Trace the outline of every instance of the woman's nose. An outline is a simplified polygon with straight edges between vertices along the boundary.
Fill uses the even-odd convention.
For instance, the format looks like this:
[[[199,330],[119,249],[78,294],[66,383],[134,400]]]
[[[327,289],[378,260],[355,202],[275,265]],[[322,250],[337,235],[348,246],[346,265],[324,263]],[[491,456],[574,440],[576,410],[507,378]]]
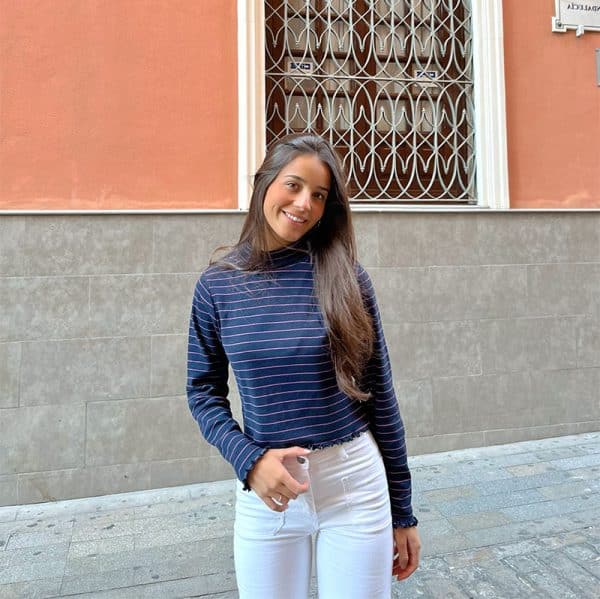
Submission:
[[[309,191],[303,191],[297,195],[295,200],[295,204],[300,208],[307,211],[310,210],[311,204],[311,195]]]

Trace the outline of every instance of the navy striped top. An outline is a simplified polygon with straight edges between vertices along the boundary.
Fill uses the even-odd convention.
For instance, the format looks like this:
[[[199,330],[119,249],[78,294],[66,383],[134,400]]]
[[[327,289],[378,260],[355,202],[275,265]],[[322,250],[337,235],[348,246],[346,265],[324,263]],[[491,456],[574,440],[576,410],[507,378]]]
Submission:
[[[326,447],[346,441],[369,429],[376,440],[384,461],[389,485],[394,526],[411,526],[417,523],[411,509],[411,479],[407,462],[404,429],[393,387],[390,364],[372,284],[365,270],[357,265],[358,278],[365,302],[374,322],[376,337],[373,355],[368,363],[361,387],[371,393],[372,398],[365,402],[350,398],[338,388],[321,311],[313,292],[313,269],[310,254],[294,246],[270,252],[270,267],[266,271],[252,272],[211,265],[200,277],[195,287],[189,331],[187,396],[191,411],[207,441],[217,447],[226,460],[232,464],[239,479],[244,482],[257,459],[269,448],[282,448],[296,445],[311,449]],[[232,415],[228,398],[228,367],[230,363],[236,379],[242,404],[243,431]]]

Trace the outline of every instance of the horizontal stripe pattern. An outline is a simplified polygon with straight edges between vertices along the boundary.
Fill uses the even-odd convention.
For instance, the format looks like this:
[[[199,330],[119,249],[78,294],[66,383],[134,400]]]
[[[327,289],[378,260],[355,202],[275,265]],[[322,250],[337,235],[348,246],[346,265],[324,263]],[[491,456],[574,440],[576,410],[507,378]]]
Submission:
[[[363,386],[373,397],[367,402],[357,402],[338,389],[322,315],[314,294],[312,262],[308,253],[286,248],[271,253],[272,262],[268,271],[248,272],[212,265],[200,277],[195,287],[189,328],[187,393],[190,409],[207,441],[217,447],[225,459],[231,463],[239,479],[245,481],[255,462],[269,448],[279,448],[297,445],[314,449],[343,442],[370,428],[378,444],[386,467],[391,499],[394,526],[408,526],[416,523],[411,507],[411,480],[407,462],[404,428],[394,392],[390,364],[374,292],[369,276],[362,267],[357,266],[358,277],[366,305],[373,319],[376,335],[375,349],[364,374]],[[229,364],[234,372],[242,404],[243,430],[233,417],[228,399],[228,376]]]

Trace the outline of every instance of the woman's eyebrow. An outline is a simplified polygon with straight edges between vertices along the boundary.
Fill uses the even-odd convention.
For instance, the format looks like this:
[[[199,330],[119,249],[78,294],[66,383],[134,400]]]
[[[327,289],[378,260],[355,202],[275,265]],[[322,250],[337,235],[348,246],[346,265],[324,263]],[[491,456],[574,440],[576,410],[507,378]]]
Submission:
[[[284,176],[292,178],[303,183],[306,183],[306,179],[305,181],[302,177],[292,174],[287,174]],[[329,189],[323,186],[316,186],[328,193]]]

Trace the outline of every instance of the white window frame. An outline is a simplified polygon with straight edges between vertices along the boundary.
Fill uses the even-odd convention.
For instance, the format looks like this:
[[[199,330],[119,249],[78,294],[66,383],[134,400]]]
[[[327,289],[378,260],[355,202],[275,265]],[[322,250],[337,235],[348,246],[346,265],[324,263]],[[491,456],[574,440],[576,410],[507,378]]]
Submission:
[[[351,207],[356,211],[378,211],[385,210],[402,211],[414,209],[423,210],[465,211],[480,208],[488,210],[507,210],[509,206],[508,165],[507,157],[502,0],[472,0],[474,91],[474,115],[477,205],[445,208],[433,205],[395,205],[375,203]],[[260,0],[237,0],[238,46],[238,206],[242,211],[248,208],[251,192],[251,178],[262,160],[266,147],[264,38],[264,2]]]

